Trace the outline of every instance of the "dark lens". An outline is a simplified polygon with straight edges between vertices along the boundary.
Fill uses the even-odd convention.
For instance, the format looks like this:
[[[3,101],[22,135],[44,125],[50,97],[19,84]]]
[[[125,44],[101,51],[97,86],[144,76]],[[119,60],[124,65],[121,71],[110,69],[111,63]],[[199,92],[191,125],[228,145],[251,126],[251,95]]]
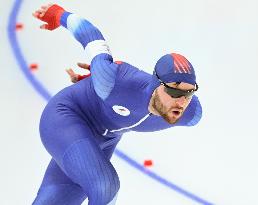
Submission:
[[[187,92],[185,96],[186,98],[190,98],[194,95],[195,91],[190,91],[192,92]]]
[[[183,96],[186,96],[184,97],[189,98],[193,96],[194,95],[194,91],[188,92],[190,91],[184,91],[179,89],[173,88],[169,88],[165,87],[165,90],[167,93],[168,94],[172,97],[175,98],[179,98]]]
[[[172,97],[174,98],[178,98],[182,96],[184,96],[185,93],[183,93],[185,92],[178,89],[169,88],[165,88],[166,92]]]

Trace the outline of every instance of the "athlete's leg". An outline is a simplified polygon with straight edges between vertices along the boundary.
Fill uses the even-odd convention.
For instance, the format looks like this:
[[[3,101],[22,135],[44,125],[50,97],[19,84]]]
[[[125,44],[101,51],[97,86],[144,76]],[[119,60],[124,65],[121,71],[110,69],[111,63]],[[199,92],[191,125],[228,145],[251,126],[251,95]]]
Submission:
[[[108,159],[100,149],[97,144],[93,141],[85,139],[82,139],[75,142],[67,148],[65,152],[63,157],[62,164],[63,169],[68,176],[75,182],[79,184],[84,190],[88,196],[89,201],[89,205],[106,205],[113,200],[117,193],[119,189],[120,185],[118,176],[114,168]]]
[[[97,136],[95,136],[85,120],[81,118],[78,114],[68,107],[53,102],[42,115],[40,130],[42,141],[47,149],[61,169],[71,180],[82,188],[88,197],[89,201],[89,205],[106,205],[114,199],[119,189],[119,181],[118,176],[107,155],[101,150],[97,140]]]
[[[79,205],[85,200],[87,196],[83,190],[79,185],[74,183],[71,179],[67,177],[53,159],[52,159],[49,164],[45,174],[41,185],[36,198],[33,203],[33,205],[50,205],[54,204],[71,205]],[[110,159],[119,140],[107,148],[103,150],[105,156]],[[111,205],[112,203],[115,204],[116,197],[114,197],[113,201],[109,203]]]
[[[36,198],[33,203],[33,205],[80,205],[85,199],[87,197],[85,193],[81,187],[70,180],[62,171],[53,159],[52,159],[49,164],[47,169],[42,183],[39,190]]]

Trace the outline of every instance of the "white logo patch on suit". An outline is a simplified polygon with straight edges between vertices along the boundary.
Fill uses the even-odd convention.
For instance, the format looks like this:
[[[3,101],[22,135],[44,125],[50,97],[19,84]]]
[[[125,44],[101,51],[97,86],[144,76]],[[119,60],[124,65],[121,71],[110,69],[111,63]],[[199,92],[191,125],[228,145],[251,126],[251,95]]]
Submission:
[[[130,115],[130,110],[129,110],[126,108],[122,106],[116,105],[115,105],[112,107],[114,111],[118,114],[123,116],[127,116]]]

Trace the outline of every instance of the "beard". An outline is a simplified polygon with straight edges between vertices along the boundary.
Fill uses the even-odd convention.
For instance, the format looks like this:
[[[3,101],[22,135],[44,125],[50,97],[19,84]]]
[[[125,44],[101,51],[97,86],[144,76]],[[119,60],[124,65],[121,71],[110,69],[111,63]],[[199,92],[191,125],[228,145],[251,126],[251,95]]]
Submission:
[[[156,91],[155,91],[153,99],[152,106],[159,115],[162,116],[163,119],[170,124],[175,124],[180,118],[181,117],[169,116],[169,113],[171,113],[173,108],[181,109],[182,111],[182,108],[180,107],[172,107],[172,105],[169,109],[165,107],[163,103],[161,101],[159,96]]]

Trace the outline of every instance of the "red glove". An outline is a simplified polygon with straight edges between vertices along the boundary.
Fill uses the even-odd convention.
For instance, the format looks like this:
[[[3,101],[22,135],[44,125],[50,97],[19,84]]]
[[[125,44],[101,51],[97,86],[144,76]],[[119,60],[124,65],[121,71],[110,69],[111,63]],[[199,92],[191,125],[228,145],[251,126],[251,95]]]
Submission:
[[[91,74],[90,73],[86,75],[78,75],[78,81],[82,80],[90,76]]]
[[[70,78],[73,83],[75,83],[79,81],[90,76],[91,74],[92,73],[85,74],[87,75],[81,75],[77,74],[72,70],[74,69],[69,68],[71,69],[66,69],[66,71],[70,77]],[[77,63],[78,66],[89,71],[90,71],[90,65],[83,63]]]
[[[55,4],[51,6],[47,9],[47,10],[43,17],[38,16],[38,20],[39,19],[47,23],[47,24],[42,25],[41,28],[47,29],[49,30],[53,30],[59,27],[60,25],[60,19],[62,15],[65,11],[63,8]]]
[[[90,71],[91,68],[90,65],[83,63],[77,63],[78,66],[89,71]],[[78,75],[77,77],[78,82],[79,81],[90,76],[92,74],[90,73],[89,73],[85,75]]]

